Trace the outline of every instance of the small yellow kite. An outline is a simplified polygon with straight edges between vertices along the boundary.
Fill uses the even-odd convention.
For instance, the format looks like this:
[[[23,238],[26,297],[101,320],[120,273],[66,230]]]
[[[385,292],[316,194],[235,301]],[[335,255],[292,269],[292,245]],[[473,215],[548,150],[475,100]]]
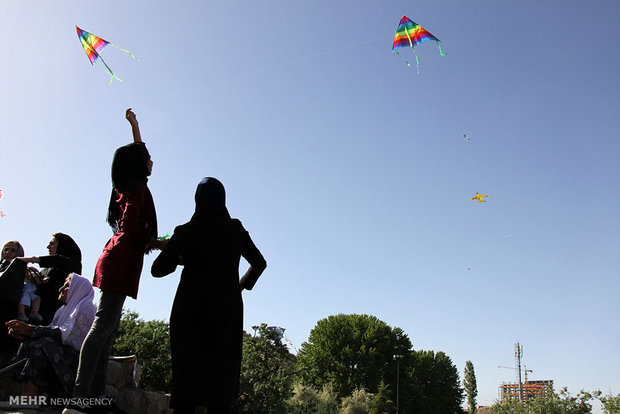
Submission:
[[[477,203],[482,203],[487,201],[483,199],[491,196],[480,194],[478,191],[475,196],[470,199],[470,200],[474,200],[476,199],[478,200]]]

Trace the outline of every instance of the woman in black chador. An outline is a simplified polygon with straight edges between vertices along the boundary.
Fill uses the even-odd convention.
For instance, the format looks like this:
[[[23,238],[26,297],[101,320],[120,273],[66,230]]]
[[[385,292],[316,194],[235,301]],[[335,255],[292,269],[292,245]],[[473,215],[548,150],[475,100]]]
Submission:
[[[243,306],[241,293],[244,289],[251,290],[266,266],[265,260],[238,219],[231,219],[225,204],[225,191],[223,186],[216,178],[205,178],[199,184],[195,195],[196,211],[189,222],[177,227],[167,245],[153,263],[151,271],[153,276],[160,277],[173,273],[179,264],[184,266],[170,316],[170,330],[172,361],[172,387],[171,406],[176,413],[194,413],[197,406],[208,406],[209,414],[230,412],[230,408],[238,393],[242,352]],[[241,255],[251,265],[243,277],[239,280],[239,265]]]
[[[39,312],[43,320],[38,323],[49,326],[55,313],[63,304],[58,298],[58,293],[68,275],[72,273],[82,274],[81,251],[76,242],[69,235],[58,232],[53,234],[51,239],[47,247],[49,254],[48,256],[30,257],[21,257],[20,259],[28,263],[37,263],[42,268],[40,273],[45,282],[38,287],[37,294],[41,299],[41,303]]]

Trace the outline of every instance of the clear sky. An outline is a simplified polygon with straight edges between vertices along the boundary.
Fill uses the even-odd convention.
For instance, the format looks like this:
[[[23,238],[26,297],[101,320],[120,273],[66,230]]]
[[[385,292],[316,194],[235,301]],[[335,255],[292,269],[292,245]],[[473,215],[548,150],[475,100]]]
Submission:
[[[1,0],[0,5],[0,187],[5,192],[1,202],[0,241],[20,239],[28,255],[44,255],[52,232],[70,233],[82,248],[84,275],[91,278],[98,257],[111,232],[104,219],[110,192],[110,164],[114,149],[132,141],[124,110],[132,106],[155,164],[149,184],[154,196],[161,234],[190,219],[196,185],[204,175],[218,177],[227,188],[229,212],[242,220],[269,263],[254,291],[244,293],[246,330],[261,322],[282,326],[298,348],[319,319],[338,313],[368,313],[407,332],[415,348],[446,352],[462,374],[466,360],[472,360],[478,380],[479,404],[492,404],[503,381],[515,381],[514,371],[497,366],[514,366],[514,343],[520,341],[531,379],[552,379],[558,387],[620,393],[620,51],[620,4],[617,0],[575,1],[558,0],[284,1],[93,1]],[[138,300],[128,299],[126,305],[147,319],[167,319],[181,271],[160,280],[150,277],[151,255],[146,258]],[[417,46],[421,74],[390,50],[400,16],[406,15],[442,40],[443,58],[433,41]],[[103,65],[91,66],[78,40],[74,24],[134,53],[137,60],[109,45],[101,55],[123,82],[111,83]],[[469,200],[477,191],[492,196],[482,205]],[[401,56],[415,62],[412,52],[403,48]]]

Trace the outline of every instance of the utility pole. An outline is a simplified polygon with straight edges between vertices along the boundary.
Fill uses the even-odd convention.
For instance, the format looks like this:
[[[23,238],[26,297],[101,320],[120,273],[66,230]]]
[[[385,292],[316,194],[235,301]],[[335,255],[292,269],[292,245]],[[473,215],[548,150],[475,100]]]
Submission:
[[[523,355],[523,348],[518,341],[515,345],[515,359],[516,367],[518,371],[518,383],[519,397],[519,401],[522,402],[523,400],[523,387],[521,377],[521,358]]]
[[[396,394],[396,414],[399,414],[399,362],[405,357],[402,355],[393,355],[393,361],[394,359],[397,363],[397,373]]]

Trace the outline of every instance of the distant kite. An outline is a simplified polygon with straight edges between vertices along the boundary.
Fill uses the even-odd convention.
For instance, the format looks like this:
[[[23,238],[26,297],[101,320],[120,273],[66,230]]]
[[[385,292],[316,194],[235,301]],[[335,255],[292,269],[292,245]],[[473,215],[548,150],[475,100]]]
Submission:
[[[0,218],[6,217],[6,215],[1,209],[0,212]],[[0,201],[3,198],[4,194],[3,190],[0,189]]]
[[[0,201],[2,199],[4,195],[3,190],[0,189]]]
[[[461,135],[463,136],[463,140],[466,141],[470,141],[470,136],[466,134]]]
[[[167,232],[162,236],[158,237],[157,239],[161,241],[170,239],[172,236]]]
[[[99,53],[106,46],[110,44],[118,49],[127,53],[135,59],[135,56],[127,50],[121,49],[99,37],[94,35],[75,26],[76,28],[77,34],[86,53],[92,65],[99,58],[111,76],[110,81],[110,85],[115,77],[118,81],[123,81],[116,76],[101,57]]]
[[[483,199],[491,196],[481,194],[477,192],[475,196],[470,199],[470,200],[474,200],[476,199],[478,200],[477,203],[482,203],[487,201]]]
[[[392,51],[399,55],[398,49],[402,47],[411,47],[416,58],[418,73],[419,75],[419,59],[415,51],[415,46],[426,41],[431,40],[436,41],[441,56],[447,56],[441,51],[440,40],[434,36],[428,31],[405,16],[403,16],[400,21],[395,35],[393,44]],[[411,66],[409,62],[405,60],[408,66]]]
[[[277,334],[280,339],[283,339],[292,346],[295,350],[297,352],[296,348],[291,341],[287,338],[285,334],[284,335],[285,328],[280,327],[276,326],[270,326],[266,328]]]

